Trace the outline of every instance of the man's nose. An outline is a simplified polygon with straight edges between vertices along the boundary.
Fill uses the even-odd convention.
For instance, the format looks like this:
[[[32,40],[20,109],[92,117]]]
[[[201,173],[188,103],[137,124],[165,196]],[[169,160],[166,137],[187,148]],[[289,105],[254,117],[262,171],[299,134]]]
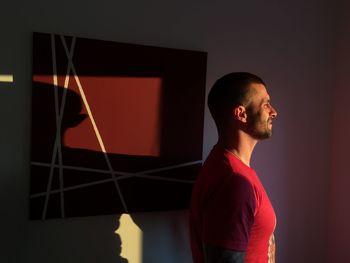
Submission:
[[[277,112],[275,108],[271,106],[270,116],[273,118],[277,117]]]

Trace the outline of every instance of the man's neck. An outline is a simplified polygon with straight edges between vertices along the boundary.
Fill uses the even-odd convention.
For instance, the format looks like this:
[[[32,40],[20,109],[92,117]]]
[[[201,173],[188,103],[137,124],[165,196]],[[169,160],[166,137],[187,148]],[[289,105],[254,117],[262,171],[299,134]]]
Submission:
[[[244,163],[248,166],[250,167],[250,162],[251,156],[255,146],[258,141],[246,133],[240,130],[239,129],[236,133],[232,133],[224,135],[222,134],[219,135],[218,144],[221,147],[229,151],[242,161]]]

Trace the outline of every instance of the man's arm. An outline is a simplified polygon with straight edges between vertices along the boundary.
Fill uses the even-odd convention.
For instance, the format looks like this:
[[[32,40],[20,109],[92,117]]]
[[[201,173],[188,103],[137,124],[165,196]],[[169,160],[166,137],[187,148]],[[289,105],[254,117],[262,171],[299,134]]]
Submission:
[[[243,263],[248,245],[250,231],[254,221],[254,215],[256,207],[256,201],[253,187],[247,179],[238,175],[233,175],[228,177],[214,197],[208,201],[208,206],[205,211],[206,215],[203,219],[202,233],[203,237],[203,248],[205,263]]]
[[[244,263],[245,252],[235,251],[230,250],[223,248],[210,245],[206,244],[205,243],[203,247],[204,251],[205,263]]]

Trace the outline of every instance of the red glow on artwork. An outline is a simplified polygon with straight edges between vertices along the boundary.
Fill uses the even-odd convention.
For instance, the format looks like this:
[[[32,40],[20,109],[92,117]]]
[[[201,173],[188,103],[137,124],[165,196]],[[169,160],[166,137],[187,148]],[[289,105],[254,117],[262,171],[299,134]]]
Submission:
[[[107,153],[121,154],[143,156],[160,156],[161,116],[160,117],[161,108],[161,94],[162,82],[161,78],[153,77],[101,77],[79,76],[79,80],[93,118],[88,117],[79,125],[68,129],[65,133],[63,143],[65,147],[78,148],[102,152],[101,143],[103,143]],[[70,76],[69,89],[75,92],[81,96],[83,105],[81,113],[88,115],[87,105],[84,104],[83,96],[76,81],[73,76]],[[53,76],[34,76],[32,80],[53,85]],[[64,87],[65,76],[58,76],[58,86]],[[97,133],[93,126],[93,119],[100,135],[101,140],[99,143]]]

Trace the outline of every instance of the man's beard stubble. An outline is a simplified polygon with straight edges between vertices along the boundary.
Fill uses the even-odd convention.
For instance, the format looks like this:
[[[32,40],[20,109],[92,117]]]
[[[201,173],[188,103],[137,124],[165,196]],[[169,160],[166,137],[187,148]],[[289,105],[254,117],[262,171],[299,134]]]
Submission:
[[[269,128],[269,124],[272,123],[272,119],[270,118],[269,117],[266,121],[261,119],[261,115],[258,111],[257,113],[250,113],[250,121],[248,122],[248,126],[249,134],[254,138],[258,140],[269,139],[272,135],[272,128]]]

